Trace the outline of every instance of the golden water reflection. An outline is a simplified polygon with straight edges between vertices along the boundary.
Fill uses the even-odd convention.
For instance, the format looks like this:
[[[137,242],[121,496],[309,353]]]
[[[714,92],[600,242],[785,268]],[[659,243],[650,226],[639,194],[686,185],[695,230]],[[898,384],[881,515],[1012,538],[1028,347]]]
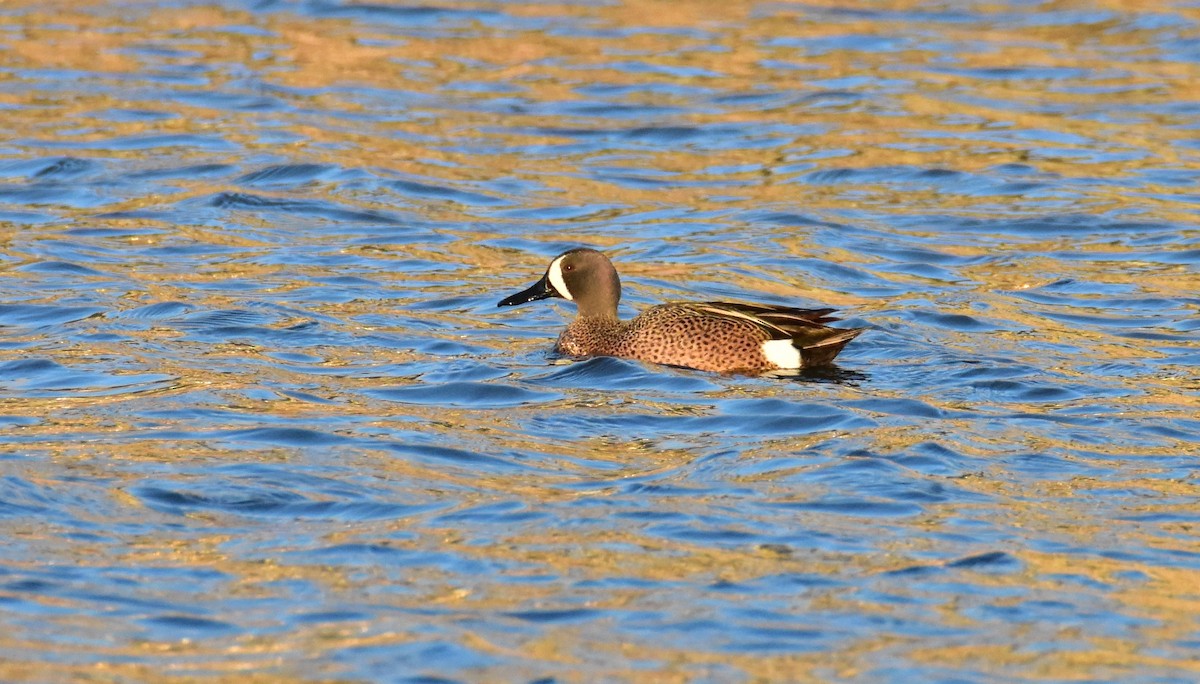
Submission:
[[[6,5],[0,98],[11,135],[1,158],[0,283],[5,308],[0,407],[10,481],[0,679],[359,680],[409,670],[471,679],[880,680],[909,669],[923,676],[1133,680],[1145,673],[1193,677],[1198,577],[1195,504],[1197,257],[1194,45],[1200,9],[1138,2],[1044,3],[1029,13],[995,2],[958,10],[919,2],[843,3],[658,2],[604,4],[340,5],[115,7],[108,3]],[[616,255],[631,309],[680,297],[826,302],[873,329],[846,353],[841,381],[783,382],[620,365],[550,366],[543,355],[569,304],[497,314],[495,300],[544,269],[548,255],[582,242]]]

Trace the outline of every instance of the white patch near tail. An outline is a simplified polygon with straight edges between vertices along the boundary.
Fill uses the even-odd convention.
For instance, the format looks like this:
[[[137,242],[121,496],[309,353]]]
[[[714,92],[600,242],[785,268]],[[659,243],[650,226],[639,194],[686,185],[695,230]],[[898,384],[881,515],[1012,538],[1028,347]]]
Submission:
[[[791,339],[773,340],[764,341],[761,346],[764,355],[767,361],[781,369],[799,369],[802,365],[802,360],[800,350],[796,348]]]
[[[547,276],[551,284],[562,297],[573,302],[573,297],[566,286],[563,276],[561,266],[564,256],[558,256],[550,265],[547,274]]]

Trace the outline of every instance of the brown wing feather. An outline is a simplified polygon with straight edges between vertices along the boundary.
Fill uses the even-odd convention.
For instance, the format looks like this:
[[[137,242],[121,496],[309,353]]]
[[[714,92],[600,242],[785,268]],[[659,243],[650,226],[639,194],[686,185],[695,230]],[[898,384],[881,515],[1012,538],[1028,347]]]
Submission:
[[[771,332],[774,338],[783,339],[794,337],[797,333],[814,328],[820,328],[839,319],[829,315],[836,310],[832,308],[809,309],[781,306],[724,302],[705,302],[696,305],[711,314],[728,316],[752,321]]]

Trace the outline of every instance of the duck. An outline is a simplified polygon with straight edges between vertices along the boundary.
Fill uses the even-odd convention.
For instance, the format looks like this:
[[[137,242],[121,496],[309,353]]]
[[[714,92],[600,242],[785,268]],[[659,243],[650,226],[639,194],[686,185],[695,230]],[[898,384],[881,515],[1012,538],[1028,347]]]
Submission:
[[[703,302],[671,302],[650,307],[628,321],[617,316],[622,289],[616,268],[605,254],[592,248],[574,248],[554,257],[542,278],[528,288],[499,301],[497,307],[510,307],[555,297],[576,303],[577,316],[559,336],[554,350],[572,358],[607,356],[720,373],[760,374],[775,371],[788,371],[829,365],[849,342],[859,336],[866,328],[833,328],[826,324],[840,319],[832,317],[833,308],[804,309],[786,306],[715,301]]]

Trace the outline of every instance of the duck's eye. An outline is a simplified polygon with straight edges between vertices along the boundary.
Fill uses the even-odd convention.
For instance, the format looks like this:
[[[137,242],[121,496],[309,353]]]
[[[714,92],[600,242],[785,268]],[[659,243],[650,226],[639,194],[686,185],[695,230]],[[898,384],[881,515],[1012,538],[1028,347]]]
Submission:
[[[574,266],[570,264],[566,264],[568,265],[564,265],[563,270],[566,271],[572,271],[574,268]]]

